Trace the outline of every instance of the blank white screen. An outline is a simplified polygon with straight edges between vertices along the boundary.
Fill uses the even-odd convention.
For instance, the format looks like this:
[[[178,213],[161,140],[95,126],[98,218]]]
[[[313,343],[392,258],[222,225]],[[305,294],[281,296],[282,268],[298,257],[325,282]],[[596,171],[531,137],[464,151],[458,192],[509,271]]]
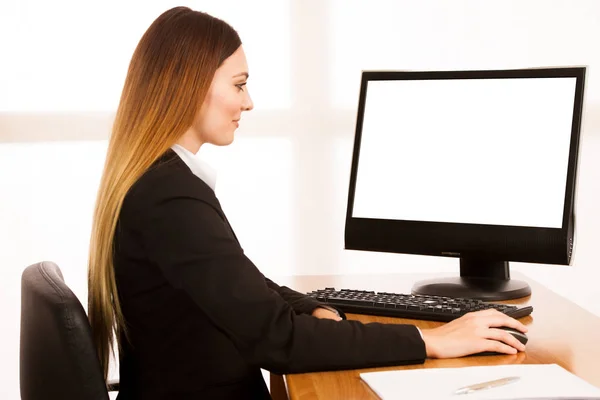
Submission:
[[[380,81],[368,81],[353,211],[353,217],[366,218],[560,228],[562,223],[576,78],[558,78],[482,79]]]

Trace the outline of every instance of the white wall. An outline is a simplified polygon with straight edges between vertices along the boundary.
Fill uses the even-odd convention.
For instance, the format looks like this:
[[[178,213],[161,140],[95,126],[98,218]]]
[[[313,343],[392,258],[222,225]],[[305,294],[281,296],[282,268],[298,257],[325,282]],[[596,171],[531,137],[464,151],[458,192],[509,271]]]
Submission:
[[[600,54],[596,48],[600,32],[600,2],[579,0],[551,1],[328,1],[292,1],[98,2],[22,0],[0,2],[0,189],[0,309],[4,326],[0,334],[0,399],[18,399],[18,355],[20,275],[25,266],[44,259],[59,263],[68,282],[85,305],[86,297],[86,260],[92,209],[112,119],[131,52],[147,25],[163,10],[182,3],[230,21],[241,34],[250,65],[250,90],[257,108],[243,119],[234,144],[226,148],[202,148],[202,152],[219,170],[217,193],[247,253],[267,275],[439,271],[457,273],[456,259],[343,251],[343,226],[361,69],[462,69],[570,65],[589,65],[580,163],[575,259],[571,267],[512,264],[519,269],[600,316],[598,296],[599,262],[595,249],[600,218],[600,158]]]

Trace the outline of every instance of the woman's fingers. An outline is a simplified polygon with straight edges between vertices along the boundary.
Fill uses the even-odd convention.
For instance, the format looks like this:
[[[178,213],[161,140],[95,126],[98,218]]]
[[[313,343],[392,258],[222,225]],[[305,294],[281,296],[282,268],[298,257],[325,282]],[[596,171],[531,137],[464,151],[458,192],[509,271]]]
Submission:
[[[486,339],[490,339],[503,342],[508,345],[516,349],[523,351],[525,350],[525,346],[517,339],[509,333],[503,330],[494,328],[490,328],[487,332]]]
[[[518,330],[522,332],[527,332],[527,327],[517,320],[495,309],[488,309],[486,310],[480,311],[472,313],[472,315],[484,319],[488,327],[509,327]]]
[[[517,320],[511,317],[505,315],[499,312],[497,313],[500,315],[494,315],[490,316],[488,323],[489,328],[498,327],[509,327],[517,330],[523,332],[527,332],[527,327]]]
[[[501,353],[508,354],[516,354],[518,350],[500,341],[494,340],[486,340],[485,347],[486,348],[482,351],[488,351]]]

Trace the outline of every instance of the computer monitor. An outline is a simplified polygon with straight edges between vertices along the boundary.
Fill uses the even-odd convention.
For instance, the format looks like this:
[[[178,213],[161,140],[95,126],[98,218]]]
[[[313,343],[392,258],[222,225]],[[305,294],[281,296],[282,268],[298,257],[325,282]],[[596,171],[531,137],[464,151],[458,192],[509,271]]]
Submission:
[[[459,258],[460,276],[420,281],[413,286],[413,294],[476,298],[491,301],[530,296],[531,290],[527,282],[510,279],[509,261],[569,265],[573,249],[575,188],[586,67],[507,70],[447,71],[367,71],[362,74],[345,228],[345,249],[452,257]]]

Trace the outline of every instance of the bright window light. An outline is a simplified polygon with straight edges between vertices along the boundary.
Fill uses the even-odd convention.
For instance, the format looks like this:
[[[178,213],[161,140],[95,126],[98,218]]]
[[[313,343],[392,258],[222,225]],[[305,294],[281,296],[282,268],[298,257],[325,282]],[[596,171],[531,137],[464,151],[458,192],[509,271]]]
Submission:
[[[200,156],[217,170],[216,194],[247,255],[265,275],[282,275],[291,274],[295,271],[294,256],[294,234],[297,229],[296,221],[297,216],[296,193],[297,188],[291,178],[296,175],[293,143],[289,136],[269,137],[252,137],[249,132],[245,137],[236,138],[231,146],[219,147],[204,145],[200,150]]]
[[[237,1],[123,1],[112,0],[91,3],[73,0],[55,2],[20,0],[19,2],[0,2],[0,49],[3,61],[0,67],[0,112],[37,112],[114,111],[117,106],[131,56],[142,34],[156,17],[173,6],[184,5],[199,11],[205,11],[230,23],[240,34],[247,56],[251,73],[249,86],[257,109],[271,109],[290,108],[289,2],[278,0],[262,1],[261,14],[268,23],[257,23],[256,18],[247,18],[255,11],[256,3]]]

